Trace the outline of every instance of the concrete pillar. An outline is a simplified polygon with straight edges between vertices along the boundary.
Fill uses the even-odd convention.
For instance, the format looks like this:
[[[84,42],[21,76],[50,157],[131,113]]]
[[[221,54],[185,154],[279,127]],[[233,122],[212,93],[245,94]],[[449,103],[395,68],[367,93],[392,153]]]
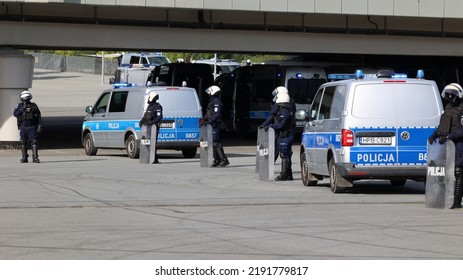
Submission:
[[[32,87],[32,83],[34,64],[34,57],[30,55],[26,55],[22,52],[17,50],[10,50],[0,49],[0,149],[14,149],[18,146],[19,140],[19,134],[16,119],[13,115],[14,108],[19,101],[19,95],[22,91],[27,90]]]

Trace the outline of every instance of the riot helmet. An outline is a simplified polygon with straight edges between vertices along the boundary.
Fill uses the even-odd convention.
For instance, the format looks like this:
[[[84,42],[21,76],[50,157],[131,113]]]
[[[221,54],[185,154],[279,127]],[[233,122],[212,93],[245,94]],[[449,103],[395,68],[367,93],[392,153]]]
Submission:
[[[23,91],[22,93],[21,91],[20,97],[21,101],[30,101],[32,98],[32,96],[30,92],[28,91]]]
[[[277,94],[276,97],[275,103],[279,104],[284,103],[288,103],[290,102],[290,98],[288,93],[284,92],[281,92]]]
[[[158,92],[157,94],[155,91],[150,91],[148,95],[148,103],[151,103],[157,101],[159,98]]]
[[[206,93],[211,96],[218,95],[222,94],[221,93],[221,90],[218,86],[214,85],[210,87],[205,90]]]
[[[276,102],[277,98],[278,95],[280,94],[284,94],[288,95],[288,91],[285,87],[281,86],[280,86],[276,88],[275,88],[273,92],[272,91],[273,100],[271,101]]]
[[[442,98],[447,101],[451,103],[455,103],[458,99],[459,100],[463,98],[463,89],[459,84],[455,83],[448,84],[450,85],[445,86],[441,94]]]

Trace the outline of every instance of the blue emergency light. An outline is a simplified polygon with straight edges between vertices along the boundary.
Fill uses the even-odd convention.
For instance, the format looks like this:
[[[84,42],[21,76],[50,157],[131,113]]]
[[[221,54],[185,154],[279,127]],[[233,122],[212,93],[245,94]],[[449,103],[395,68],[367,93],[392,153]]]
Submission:
[[[420,79],[424,79],[424,70],[420,69],[418,70],[417,71],[417,78]]]
[[[113,88],[122,88],[133,87],[140,86],[140,85],[132,83],[115,83],[114,85],[113,83]]]
[[[296,78],[300,79],[304,77],[303,76],[301,73],[297,73],[296,76]]]
[[[341,80],[350,79],[354,79],[356,78],[356,74],[329,74],[328,77],[329,80]]]

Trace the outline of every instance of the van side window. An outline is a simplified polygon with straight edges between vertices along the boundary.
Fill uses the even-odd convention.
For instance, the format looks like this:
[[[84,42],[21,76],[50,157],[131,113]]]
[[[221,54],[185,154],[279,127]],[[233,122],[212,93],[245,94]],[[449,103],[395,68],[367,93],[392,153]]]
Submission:
[[[107,109],[110,93],[111,92],[106,92],[101,96],[95,105],[95,112],[98,113],[105,113]]]
[[[319,117],[319,119],[329,119],[331,118],[330,114],[333,101],[335,92],[336,92],[336,87],[330,86],[332,87],[326,87],[323,96],[320,108]]]
[[[116,92],[113,92],[112,98],[111,99],[109,108],[109,112],[124,112],[127,100],[128,95],[128,91],[120,91]]]
[[[320,88],[317,93],[313,102],[311,106],[311,109],[310,116],[312,120],[318,120],[319,118],[319,108],[321,103],[321,99],[323,94],[323,88]]]
[[[140,62],[140,56],[132,56],[130,59],[130,64],[139,64]]]
[[[330,118],[333,119],[338,119],[342,117],[342,111],[344,110],[344,106],[347,93],[347,89],[345,86],[341,85],[337,86],[335,90],[333,99],[330,112]]]

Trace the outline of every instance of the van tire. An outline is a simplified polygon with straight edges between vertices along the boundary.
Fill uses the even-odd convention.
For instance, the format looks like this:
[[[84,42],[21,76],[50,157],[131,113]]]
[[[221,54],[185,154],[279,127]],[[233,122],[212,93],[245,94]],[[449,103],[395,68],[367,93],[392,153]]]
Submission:
[[[318,180],[315,180],[311,179],[312,175],[309,171],[308,165],[305,153],[302,153],[301,156],[300,160],[301,164],[301,172],[303,185],[308,186],[316,186],[318,182]]]
[[[182,153],[185,159],[186,158],[194,158],[196,156],[197,152],[197,148],[196,147],[194,148],[188,148],[182,149]]]
[[[346,191],[346,188],[344,187],[339,187],[338,182],[338,171],[335,164],[334,158],[331,158],[329,162],[329,167],[330,183],[330,187],[332,192],[335,193],[342,193]]]
[[[126,149],[128,157],[134,159],[139,158],[139,143],[138,141],[133,134],[132,134],[128,136],[128,137],[125,144],[126,144]]]
[[[91,156],[97,155],[96,154],[98,149],[95,147],[93,139],[91,133],[86,133],[88,134],[85,134],[83,143],[86,155]]]
[[[404,186],[407,180],[408,179],[398,179],[396,180],[390,180],[390,183],[394,186]]]

